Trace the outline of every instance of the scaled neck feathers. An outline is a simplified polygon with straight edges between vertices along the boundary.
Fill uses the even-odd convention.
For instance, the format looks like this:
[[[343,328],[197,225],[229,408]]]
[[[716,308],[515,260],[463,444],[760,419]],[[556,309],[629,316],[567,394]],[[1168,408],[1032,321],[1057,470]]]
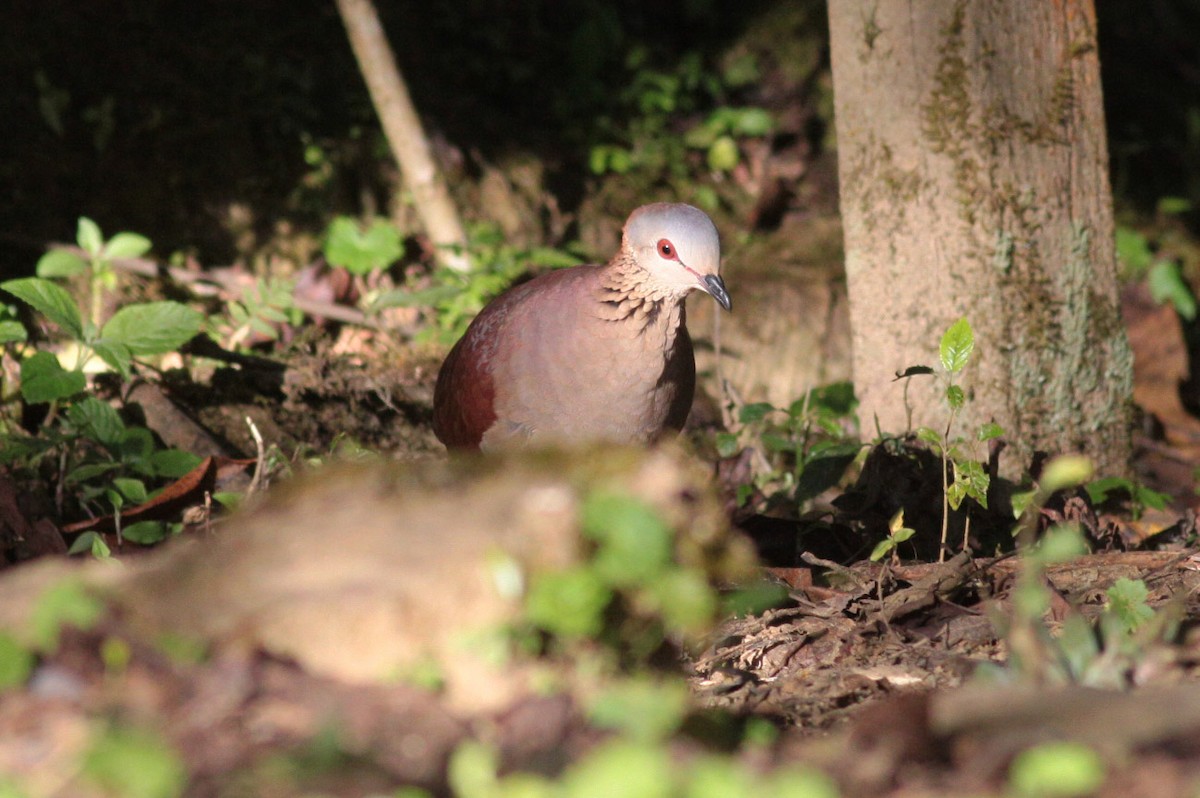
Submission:
[[[629,325],[631,330],[641,334],[654,327],[660,327],[672,339],[681,317],[681,302],[672,292],[654,282],[650,275],[627,253],[620,253],[604,268],[596,292],[599,303],[598,317],[603,320]]]

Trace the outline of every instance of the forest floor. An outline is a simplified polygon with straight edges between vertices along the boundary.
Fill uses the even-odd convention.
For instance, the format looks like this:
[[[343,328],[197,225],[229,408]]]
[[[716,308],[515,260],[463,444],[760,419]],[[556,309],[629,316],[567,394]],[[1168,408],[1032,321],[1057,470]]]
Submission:
[[[21,796],[149,795],[390,795],[404,785],[446,791],[447,762],[466,739],[484,740],[497,751],[502,769],[556,774],[587,755],[605,735],[584,714],[578,693],[525,694],[499,705],[484,699],[481,684],[468,700],[402,683],[364,679],[347,660],[438,637],[437,627],[466,623],[475,607],[461,583],[471,566],[449,542],[424,560],[416,544],[394,550],[395,561],[332,592],[326,574],[363,567],[354,539],[372,540],[388,513],[431,512],[445,528],[420,530],[449,541],[460,526],[494,535],[507,498],[541,490],[515,481],[494,495],[467,479],[441,504],[395,510],[364,485],[336,478],[291,494],[292,515],[267,516],[273,534],[290,540],[261,550],[224,546],[247,527],[198,515],[166,553],[129,551],[100,521],[71,527],[66,540],[90,529],[105,535],[126,566],[51,557],[0,572],[0,624],[19,639],[73,575],[107,603],[92,614],[82,593],[66,601],[58,643],[40,648],[27,680],[0,693],[0,770]],[[767,744],[733,746],[733,756],[754,773],[805,762],[830,775],[842,795],[1056,794],[1019,791],[1013,769],[1022,752],[1048,741],[1084,742],[1108,775],[1098,795],[1186,795],[1200,785],[1200,689],[1194,686],[1200,652],[1194,630],[1200,611],[1193,472],[1200,463],[1200,424],[1178,400],[1188,363],[1174,312],[1151,302],[1142,287],[1129,287],[1123,302],[1137,361],[1136,398],[1147,420],[1136,444],[1139,480],[1172,498],[1168,507],[1139,514],[1100,512],[1078,495],[1044,507],[1045,522],[1074,520],[1087,532],[1094,553],[1045,565],[1040,578],[1048,611],[1024,618],[1014,608],[1024,566],[1020,558],[958,555],[943,563],[838,557],[826,541],[807,545],[800,522],[729,512],[765,555],[765,575],[789,586],[789,598],[771,610],[722,622],[709,643],[673,667],[687,676],[696,707],[725,711],[735,724],[764,718],[775,731]],[[169,507],[161,501],[150,513],[174,513],[230,480],[244,487],[254,458],[239,461],[219,454],[231,439],[254,451],[247,418],[270,445],[305,440],[335,447],[339,432],[390,452],[423,474],[444,467],[445,456],[427,428],[435,361],[409,360],[360,333],[345,333],[333,346],[263,369],[244,359],[238,392],[222,384],[148,384],[138,389],[147,424],[165,440],[215,447],[202,477],[182,479]],[[875,494],[906,490],[902,502],[940,503],[937,487],[920,483],[919,458],[892,457],[864,470],[853,489]],[[1114,600],[1107,591],[1121,580],[1140,580],[1156,619],[1140,637],[1113,638],[1100,621]],[[729,750],[730,731],[700,711],[663,748],[685,768],[708,750]],[[399,624],[384,608],[404,580],[414,580],[438,608],[422,605]],[[185,790],[131,787],[107,769],[155,769],[156,763]],[[62,550],[62,530],[26,517],[24,547]],[[3,479],[0,494],[11,531],[23,506],[14,483]],[[1080,650],[1063,643],[1079,617],[1098,626]],[[164,628],[201,644],[202,657],[163,642]],[[829,530],[854,528],[847,512],[824,507]],[[280,633],[275,608],[294,608]],[[155,759],[161,739],[177,754]],[[1052,771],[1072,767],[1052,758]],[[709,465],[711,474],[739,473]]]

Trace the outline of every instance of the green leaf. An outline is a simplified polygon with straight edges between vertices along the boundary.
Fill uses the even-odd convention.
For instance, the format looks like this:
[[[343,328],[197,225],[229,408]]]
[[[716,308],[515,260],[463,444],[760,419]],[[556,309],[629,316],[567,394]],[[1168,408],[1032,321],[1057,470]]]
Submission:
[[[102,253],[104,241],[100,228],[94,221],[87,217],[79,217],[76,240],[78,245],[92,256],[98,256]]]
[[[135,258],[142,256],[152,247],[149,239],[136,233],[124,232],[115,234],[104,248],[104,256],[112,259]]]
[[[1104,502],[1115,492],[1123,492],[1132,497],[1136,487],[1130,479],[1123,477],[1106,477],[1086,483],[1085,488],[1092,504],[1100,504]]]
[[[775,410],[774,406],[765,402],[758,402],[745,405],[739,410],[739,421],[744,424],[751,423],[762,420],[765,416]]]
[[[942,337],[939,350],[940,358],[943,367],[949,374],[956,374],[966,366],[974,346],[974,334],[970,324],[966,318],[962,317],[952,324]]]
[[[1189,321],[1196,319],[1197,307],[1196,299],[1189,285],[1183,278],[1178,265],[1167,261],[1159,261],[1152,266],[1147,276],[1147,284],[1154,301],[1160,304],[1170,303],[1181,317]]]
[[[39,651],[49,653],[57,649],[60,631],[66,625],[86,631],[92,628],[99,619],[103,611],[103,604],[85,589],[79,581],[69,578],[51,585],[37,599],[30,618],[31,632]]]
[[[1116,245],[1118,256],[1133,274],[1139,275],[1149,268],[1154,257],[1146,237],[1141,233],[1128,227],[1118,226],[1116,233]]]
[[[101,736],[84,758],[81,777],[97,786],[107,795],[119,795],[123,798],[177,798],[182,795],[187,784],[187,771],[180,757],[166,742],[164,737],[144,730],[124,729],[112,729]]]
[[[766,109],[751,107],[738,109],[733,117],[731,125],[731,131],[735,136],[746,137],[760,137],[770,134],[775,124],[772,116]]]
[[[153,355],[175,350],[200,332],[204,321],[203,314],[180,303],[167,301],[130,305],[118,310],[102,329],[101,336],[108,341],[123,344],[135,355]]]
[[[583,532],[598,543],[599,547],[593,559],[594,570],[609,585],[620,587],[648,584],[659,577],[671,562],[673,543],[671,532],[653,507],[633,497],[608,493],[592,493],[584,502],[581,513]]]
[[[1132,633],[1154,616],[1154,610],[1146,603],[1150,592],[1143,581],[1123,577],[1116,580],[1106,593],[1108,601],[1107,610],[1117,617],[1127,633]]]
[[[83,327],[81,315],[70,295],[61,287],[45,279],[34,277],[5,281],[0,287],[22,300],[41,313],[75,339],[80,340],[83,336]]]
[[[169,478],[176,479],[188,474],[202,462],[202,458],[190,452],[174,448],[154,451],[149,458],[156,475]]]
[[[1061,455],[1051,460],[1044,468],[1039,483],[1041,488],[1048,493],[1082,484],[1092,477],[1093,471],[1092,463],[1087,457],[1080,455]]]
[[[790,452],[795,451],[797,445],[795,441],[783,436],[768,432],[765,432],[760,436],[760,440],[766,450],[772,452]]]
[[[931,445],[940,446],[942,442],[942,437],[940,433],[928,427],[921,427],[916,430],[917,439]]]
[[[1094,794],[1103,786],[1106,775],[1104,760],[1096,751],[1082,743],[1063,741],[1044,743],[1021,752],[1014,759],[1009,769],[1009,787],[1012,795],[1018,798],[1070,798]]]
[[[7,632],[0,632],[0,691],[14,687],[19,687],[25,684],[31,674],[36,663],[34,654]]]
[[[1157,205],[1157,212],[1166,215],[1178,215],[1191,212],[1194,205],[1188,198],[1175,196],[1165,196],[1159,198]]]
[[[734,456],[739,450],[738,437],[732,433],[718,433],[715,442],[717,452],[720,457],[725,458]]]
[[[780,604],[788,598],[789,590],[779,583],[760,580],[737,588],[722,597],[722,613],[739,617],[759,614]]]
[[[956,410],[961,409],[965,403],[965,394],[962,388],[957,385],[952,384],[947,386],[945,392],[947,404],[951,409]]]
[[[147,498],[147,491],[145,485],[141,480],[125,477],[117,477],[113,479],[113,484],[123,497],[133,503],[138,504],[145,502]]]
[[[727,172],[736,167],[740,160],[740,153],[736,142],[731,136],[721,136],[714,141],[707,153],[707,166],[714,171]]]
[[[664,739],[678,730],[683,721],[689,702],[689,693],[686,683],[681,679],[658,680],[648,676],[636,676],[615,683],[602,690],[592,701],[588,711],[588,718],[599,727],[621,731],[630,738],[646,743],[653,743]]]
[[[869,557],[870,561],[877,562],[887,555],[895,547],[896,543],[891,537],[887,537],[876,544]]]
[[[497,754],[492,748],[483,743],[472,740],[468,740],[457,747],[450,757],[447,768],[447,777],[453,795],[469,798],[498,795],[497,776],[499,765]]]
[[[603,613],[614,595],[596,572],[590,569],[580,566],[572,569],[538,574],[532,579],[525,606],[525,613],[529,622],[553,634],[566,638],[593,637],[599,634],[603,627]]]
[[[113,447],[117,444],[125,426],[117,412],[111,405],[92,396],[88,396],[73,404],[67,411],[68,418],[84,435],[106,446]]]
[[[37,276],[43,278],[65,278],[82,274],[87,270],[87,265],[82,258],[70,251],[59,249],[54,249],[45,253],[38,261],[36,268]]]
[[[1005,434],[1004,428],[994,422],[989,422],[980,426],[977,435],[977,440],[983,442],[1001,437]]]
[[[0,345],[16,342],[22,342],[26,340],[28,336],[25,327],[20,322],[11,320],[0,320]]]
[[[124,527],[122,531],[122,538],[133,543],[141,545],[151,545],[159,542],[167,537],[169,531],[167,525],[160,521],[140,521]]]
[[[20,375],[22,396],[29,404],[38,404],[65,399],[82,392],[86,387],[86,377],[81,371],[68,371],[62,368],[54,355],[46,351],[39,351],[22,361]]]
[[[1061,524],[1050,528],[1045,534],[1035,549],[1035,559],[1041,566],[1065,562],[1087,553],[1088,547],[1081,531],[1077,525],[1071,524]]]
[[[690,569],[675,568],[667,571],[651,583],[650,590],[658,601],[665,626],[669,632],[680,632],[684,634],[701,634],[710,626],[717,608],[717,594],[700,571]]]
[[[673,793],[672,764],[665,746],[649,746],[629,740],[615,738],[592,749],[584,758],[568,768],[563,776],[561,795],[565,798],[610,798],[616,794],[624,798],[669,798]]]
[[[1149,488],[1139,485],[1136,489],[1134,496],[1135,500],[1148,507],[1157,510],[1162,510],[1166,508],[1171,499],[1170,494],[1153,490]]]
[[[127,379],[131,376],[132,354],[127,346],[119,342],[102,339],[94,340],[90,345],[94,352],[108,365]]]
[[[399,258],[403,252],[403,248],[399,231],[388,220],[374,219],[364,232],[354,218],[344,216],[334,219],[327,231],[324,252],[327,260],[333,265],[343,267],[354,274],[362,275],[384,268]]]
[[[154,442],[151,432],[143,427],[128,427],[122,433],[118,442],[118,448],[121,460],[128,463],[149,458],[154,448]]]

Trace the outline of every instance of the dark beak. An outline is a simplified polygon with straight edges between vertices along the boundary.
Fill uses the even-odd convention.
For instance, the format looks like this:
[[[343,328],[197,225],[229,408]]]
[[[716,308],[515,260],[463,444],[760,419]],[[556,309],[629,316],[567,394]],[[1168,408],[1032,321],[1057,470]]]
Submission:
[[[723,280],[717,275],[708,275],[703,278],[704,288],[726,311],[731,311],[731,301]]]

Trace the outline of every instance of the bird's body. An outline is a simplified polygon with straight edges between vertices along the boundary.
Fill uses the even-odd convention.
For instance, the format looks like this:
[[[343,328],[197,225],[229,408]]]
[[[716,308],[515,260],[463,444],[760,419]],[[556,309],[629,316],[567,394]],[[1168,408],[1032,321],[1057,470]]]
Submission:
[[[687,205],[656,204],[637,209],[627,222],[620,251],[606,265],[588,265],[546,273],[499,296],[479,314],[445,360],[439,374],[434,399],[434,430],[449,448],[494,448],[511,444],[591,441],[648,442],[667,429],[681,429],[694,394],[695,370],[691,341],[686,330],[684,296],[695,288],[708,291],[726,308],[730,302],[718,275],[719,247],[715,227],[704,213]]]

